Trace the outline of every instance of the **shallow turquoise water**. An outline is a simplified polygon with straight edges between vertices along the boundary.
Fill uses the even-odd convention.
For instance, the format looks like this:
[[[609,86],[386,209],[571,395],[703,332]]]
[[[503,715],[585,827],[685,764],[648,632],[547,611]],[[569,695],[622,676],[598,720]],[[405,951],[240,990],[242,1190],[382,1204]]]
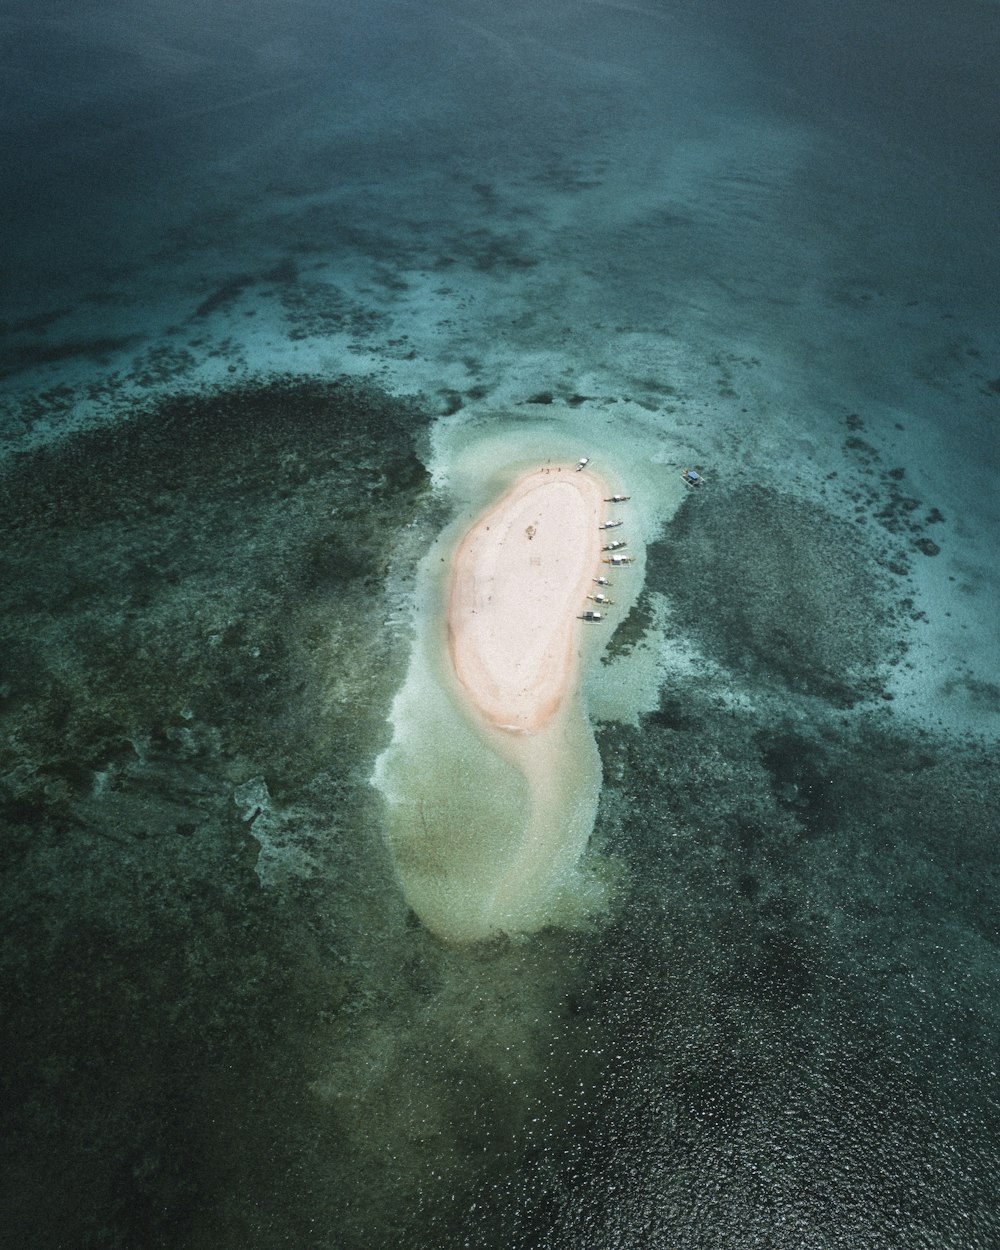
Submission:
[[[385,3],[210,14],[183,4],[145,14],[18,7],[5,46],[5,279],[0,296],[4,633],[0,685],[3,881],[4,1223],[20,1246],[779,1248],[988,1248],[998,1244],[997,606],[996,58],[1000,15],[991,5],[743,9],[720,4]],[[647,541],[645,593],[611,639],[606,675],[646,675],[641,719],[595,718],[604,779],[591,853],[617,883],[611,913],[587,927],[457,949],[440,945],[409,914],[393,873],[373,771],[408,664],[415,566],[465,501],[449,473],[448,446],[531,420],[564,437],[611,429],[645,468],[696,463],[709,482]]]

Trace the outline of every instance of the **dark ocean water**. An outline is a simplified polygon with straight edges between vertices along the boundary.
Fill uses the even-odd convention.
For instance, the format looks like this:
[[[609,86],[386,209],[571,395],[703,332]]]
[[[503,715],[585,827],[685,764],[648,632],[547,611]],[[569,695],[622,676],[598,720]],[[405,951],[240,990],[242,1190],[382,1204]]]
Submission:
[[[998,533],[1000,8],[991,3],[862,5],[442,0],[77,6],[16,1],[0,20],[3,270],[0,298],[3,638],[0,647],[2,1226],[11,1245],[45,1248],[228,1247],[760,1250],[991,1250],[1000,1245],[1000,893],[997,751],[1000,705]],[[372,773],[409,660],[412,571],[453,511],[441,432],[512,429],[528,414],[575,434],[617,421],[623,456],[700,465],[709,480],[648,543],[645,592],[610,644],[611,659],[658,647],[663,662],[642,723],[596,725],[605,781],[593,844],[620,881],[611,914],[587,930],[448,949],[419,927],[396,885]]]

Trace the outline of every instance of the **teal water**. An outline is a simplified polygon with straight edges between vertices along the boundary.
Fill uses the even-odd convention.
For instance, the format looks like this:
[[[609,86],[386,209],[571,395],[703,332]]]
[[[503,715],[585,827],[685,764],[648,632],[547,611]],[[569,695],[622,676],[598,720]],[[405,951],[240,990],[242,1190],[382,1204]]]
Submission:
[[[589,1247],[989,1250],[1000,1242],[997,733],[1000,722],[996,470],[1000,379],[995,232],[998,11],[993,4],[767,7],[711,3],[371,3],[255,9],[16,6],[5,19],[0,394],[3,637],[0,653],[2,1220],[11,1244],[36,1247]],[[589,854],[614,884],[610,909],[584,926],[465,946],[442,945],[408,911],[385,840],[385,810],[372,778],[410,662],[417,565],[467,502],[448,450],[544,424],[556,438],[616,435],[645,478],[695,463],[709,483],[646,535],[643,593],[612,635],[592,713],[604,780]]]

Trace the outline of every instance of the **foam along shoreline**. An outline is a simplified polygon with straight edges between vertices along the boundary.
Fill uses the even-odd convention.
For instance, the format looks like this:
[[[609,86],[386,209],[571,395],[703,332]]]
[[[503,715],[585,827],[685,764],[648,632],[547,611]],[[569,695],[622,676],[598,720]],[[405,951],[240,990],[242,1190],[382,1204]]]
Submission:
[[[447,620],[450,653],[455,672],[472,705],[491,725],[510,731],[533,734],[549,723],[577,682],[579,620],[600,569],[601,525],[605,487],[593,473],[548,467],[523,475],[492,509],[474,524],[457,548],[452,561]]]

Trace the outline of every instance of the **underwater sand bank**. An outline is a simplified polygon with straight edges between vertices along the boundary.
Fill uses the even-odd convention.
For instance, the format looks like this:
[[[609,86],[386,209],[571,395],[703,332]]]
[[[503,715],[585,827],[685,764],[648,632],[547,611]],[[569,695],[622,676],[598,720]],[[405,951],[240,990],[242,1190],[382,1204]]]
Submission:
[[[635,699],[648,700],[619,669],[605,677],[596,661],[640,594],[644,565],[644,535],[659,519],[664,498],[674,507],[685,489],[675,471],[668,475],[639,448],[622,451],[618,424],[602,436],[590,418],[585,433],[570,426],[579,414],[567,413],[565,431],[556,422],[490,422],[489,432],[465,426],[439,430],[434,459],[440,486],[464,506],[420,563],[414,595],[414,634],[407,678],[392,704],[392,740],[377,761],[373,782],[385,798],[386,836],[407,904],[427,928],[445,942],[464,943],[564,926],[587,925],[606,910],[615,872],[613,862],[587,852],[598,809],[602,777],[601,761],[588,713],[589,698],[600,676],[603,716],[632,718]],[[591,579],[606,572],[612,577],[614,604],[600,625],[577,621],[599,589]],[[632,567],[612,570],[602,563],[602,548],[620,535],[628,544]],[[601,468],[599,475],[574,469],[582,445]],[[627,489],[633,502],[620,511],[603,500]],[[623,528],[601,530],[606,510]]]
[[[474,524],[457,548],[452,561],[447,620],[450,655],[456,674],[473,706],[492,726],[517,732],[534,734],[549,722],[575,684],[578,668],[579,614],[584,610],[600,567],[602,509],[606,488],[592,472],[544,467],[522,476],[494,507]]]

